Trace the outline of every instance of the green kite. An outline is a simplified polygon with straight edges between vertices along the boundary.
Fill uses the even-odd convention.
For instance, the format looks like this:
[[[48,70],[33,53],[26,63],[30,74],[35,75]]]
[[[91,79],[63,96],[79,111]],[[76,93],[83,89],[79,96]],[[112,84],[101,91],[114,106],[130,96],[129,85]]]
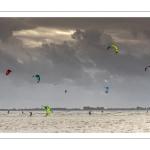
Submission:
[[[119,51],[117,46],[112,44],[113,45],[110,45],[107,49],[107,50],[111,47],[113,47],[115,49],[116,55],[118,52]]]
[[[32,76],[37,78],[37,84],[40,80],[40,77],[41,76],[37,75]]]
[[[46,116],[50,115],[51,111],[50,107],[46,105],[43,105],[41,106],[45,107],[46,112]]]

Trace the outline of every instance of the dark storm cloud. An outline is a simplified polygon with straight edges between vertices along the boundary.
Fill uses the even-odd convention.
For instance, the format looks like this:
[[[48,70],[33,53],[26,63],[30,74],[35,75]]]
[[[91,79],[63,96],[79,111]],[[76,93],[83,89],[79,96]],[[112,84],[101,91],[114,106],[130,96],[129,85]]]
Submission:
[[[96,105],[102,102],[107,107],[111,102],[111,107],[124,106],[130,105],[130,102],[134,101],[135,107],[140,99],[145,99],[148,105],[148,95],[149,83],[148,85],[149,77],[149,70],[144,70],[146,66],[150,65],[150,52],[149,50],[150,46],[149,42],[150,28],[150,19],[146,18],[29,18],[19,19],[9,18],[1,22],[3,23],[0,30],[2,34],[0,37],[5,43],[1,42],[0,61],[0,75],[5,74],[6,69],[11,69],[13,70],[11,78],[13,83],[19,87],[24,87],[26,82],[28,86],[32,86],[31,89],[37,84],[35,78],[32,78],[33,75],[38,74],[41,76],[41,81],[38,86],[42,85],[41,91],[35,94],[37,100],[39,96],[49,99],[43,93],[46,89],[46,84],[48,88],[47,92],[49,93],[49,84],[57,83],[66,85],[70,82],[69,90],[73,85],[74,87],[73,93],[78,96],[79,103],[83,105],[88,103],[81,98],[85,99],[84,95],[86,92],[86,100],[90,101],[89,95],[92,93],[91,100],[95,94],[98,99],[94,101]],[[63,31],[74,30],[74,34],[70,35],[70,40],[62,42],[56,40],[55,43],[48,43],[41,41],[42,45],[37,47],[31,48],[23,45],[23,43],[12,36],[12,31],[19,31],[29,29],[33,29],[36,27],[43,27],[58,29]],[[110,44],[114,44],[118,46],[119,52],[116,56],[114,48],[106,49]],[[110,86],[110,93],[106,95],[104,91],[104,86]],[[63,100],[61,103],[61,97],[58,93],[59,101],[58,99],[54,102],[59,102],[60,105],[65,104]],[[36,40],[40,40],[36,35],[31,37]],[[51,98],[56,98],[56,92]],[[12,26],[6,24],[14,22]],[[78,90],[78,94],[75,94],[74,90]],[[76,101],[71,101],[72,105],[76,103]],[[28,94],[34,97],[28,90]],[[23,62],[24,63],[19,63],[18,59]],[[128,99],[129,104],[125,104],[127,103],[126,99]],[[98,101],[100,97],[102,101]],[[93,104],[92,100],[89,104]],[[7,35],[4,35],[5,31]],[[23,33],[21,36],[24,37]]]
[[[85,83],[90,84],[94,80],[90,77],[90,73],[84,71],[92,69],[106,70],[108,72],[108,76],[107,74],[102,75],[101,72],[95,73],[95,79],[98,79],[100,75],[102,79],[97,82],[100,82],[111,75],[119,75],[124,77],[130,75],[143,75],[143,73],[140,66],[144,67],[145,63],[143,61],[144,57],[142,58],[136,58],[133,54],[133,56],[129,53],[132,51],[132,47],[128,46],[126,52],[127,53],[123,55],[117,54],[115,57],[115,52],[113,48],[108,51],[106,50],[109,43],[113,42],[112,37],[102,31],[95,29],[90,28],[82,31],[81,30],[77,30],[70,36],[75,39],[75,43],[73,44],[69,42],[65,42],[61,44],[56,44],[52,43],[48,44],[44,44],[39,48],[35,48],[35,53],[41,53],[41,56],[35,61],[31,60],[30,62],[24,62],[24,64],[21,64],[15,61],[14,60],[16,68],[20,69],[20,73],[24,74],[28,72],[37,72],[43,76],[42,82],[48,82],[52,83],[52,82],[56,81],[61,83],[64,78],[72,79],[79,85],[85,85]],[[115,44],[119,46],[119,52],[124,50],[122,48],[127,46],[123,45]],[[103,40],[108,41],[108,43],[102,43]],[[44,59],[43,55],[49,60]],[[140,47],[135,46],[137,50]],[[47,61],[50,60],[52,64]],[[21,70],[22,65],[24,69]],[[80,34],[80,38],[78,38]],[[22,78],[25,79],[27,78]]]
[[[78,29],[79,32],[81,32],[81,30],[84,30],[88,28],[96,28],[104,31],[105,30],[118,30],[116,31],[119,35],[119,30],[125,30],[130,32],[134,39],[140,39],[149,40],[150,38],[149,34],[150,26],[150,20],[147,18],[37,18],[31,19],[33,18],[27,18],[26,21],[27,22],[38,26],[54,28],[65,30],[74,30]],[[120,36],[124,36],[123,32],[122,35],[120,32]],[[78,38],[80,38],[80,36],[78,33]],[[127,38],[129,38],[128,36]],[[141,35],[142,34],[144,35]]]
[[[53,80],[62,82],[63,78],[67,78],[72,79],[78,81],[78,79],[82,79],[83,76],[87,76],[84,78],[84,82],[92,80],[89,74],[84,71],[84,68],[87,69],[95,68],[93,69],[107,70],[111,76],[111,74],[117,74],[123,76],[127,74],[131,74],[136,75],[140,70],[139,68],[140,64],[143,64],[143,59],[139,59],[131,55],[132,48],[129,44],[127,49],[125,50],[126,54],[122,55],[116,54],[118,55],[114,56],[115,52],[113,48],[109,50],[109,53],[106,52],[107,47],[114,42],[112,36],[106,33],[102,29],[94,28],[88,28],[84,30],[82,29],[77,29],[71,36],[74,40],[75,44],[67,44],[70,42],[65,42],[61,44],[57,44],[52,43],[48,44],[44,44],[39,48],[34,48],[41,52],[42,56],[44,54],[48,59],[52,61],[53,65],[48,62],[42,62],[44,58],[39,57],[37,61],[24,62],[24,64],[20,64],[14,58],[14,63],[17,68],[24,66],[24,69],[20,69],[23,75],[26,72],[31,72],[32,69],[30,69],[26,66],[29,66],[35,70],[40,74],[44,72],[45,74],[51,72],[50,74],[52,79]],[[119,43],[115,43],[119,48],[119,52],[124,51],[124,47],[128,46]],[[107,19],[102,19],[102,22],[108,23]],[[14,29],[19,30],[23,29],[23,26],[19,28]],[[49,80],[45,75],[44,81]],[[138,48],[135,44],[136,49],[139,49],[139,45]],[[28,19],[24,19],[25,23]],[[111,22],[112,18],[108,21]],[[97,76],[101,74],[97,73]],[[111,23],[114,24],[114,21]],[[116,70],[120,70],[119,72]]]
[[[88,42],[92,41],[95,42],[95,43],[100,41],[101,33],[99,30],[95,29],[87,29],[83,32],[79,30],[81,29],[77,29],[76,32],[71,35],[72,38],[75,39],[81,40],[82,39],[89,41]]]
[[[7,53],[7,52],[0,50],[0,66],[1,70],[0,68],[0,73],[5,73],[6,69],[7,68],[8,69],[13,67],[11,66],[16,66],[16,64],[18,64],[16,59]]]
[[[89,28],[97,28],[102,30],[115,29],[119,30],[120,29],[128,30],[129,31],[135,36],[140,32],[144,32],[143,33],[148,35],[148,34],[150,27],[150,20],[147,18],[0,18],[0,36],[1,40],[5,41],[9,38],[7,37],[11,37],[13,33],[13,31],[17,31],[29,29],[33,29],[37,27],[46,27],[58,29],[69,30],[74,30],[79,29],[83,30]]]
[[[99,17],[91,18],[89,17],[85,18],[79,17],[81,18],[72,18],[66,17],[68,18],[27,18],[26,17],[25,22],[33,24],[39,26],[56,28],[63,29],[80,29],[93,28],[98,27],[96,28],[107,29],[120,29],[118,28],[130,30],[131,29],[136,31],[138,30],[149,29],[150,21],[148,18],[112,18],[114,17],[108,18],[97,18]]]
[[[32,29],[36,27],[35,25],[31,25],[30,23],[25,22],[25,19],[23,18],[0,18],[0,39],[4,42],[6,42],[10,36],[11,38],[13,34],[13,31],[19,31],[23,29]]]
[[[104,39],[108,39],[107,38],[112,40],[110,35],[108,35],[102,32],[97,29],[87,29],[84,31],[76,30],[76,32],[70,36],[73,38],[79,40],[74,42],[76,43],[69,42],[65,42],[61,44],[56,44],[52,43],[48,44],[43,44],[39,50],[41,51],[41,55],[44,55],[54,64],[50,66],[46,69],[45,67],[45,74],[50,74],[50,78],[46,80],[50,81],[52,78],[52,80],[62,82],[64,77],[73,80],[75,85],[83,85],[81,86],[89,85],[93,83],[93,80],[90,75],[90,71],[88,74],[88,69],[94,69],[94,63],[99,66],[100,53],[101,51],[105,50],[107,45],[102,45],[101,47],[101,43],[102,39],[101,40],[102,34]],[[101,65],[102,65],[106,62],[105,61],[101,61]],[[92,57],[93,58],[89,59],[89,54],[91,58]],[[80,34],[81,38],[78,38]],[[100,68],[98,67],[98,69],[102,69]]]
[[[36,48],[30,49],[30,50],[35,52],[31,54],[29,50],[28,50],[28,51],[23,48],[21,55],[27,55],[28,60],[24,59],[23,58],[23,63],[19,63],[17,55],[9,53],[8,51],[3,51],[1,50],[0,64],[1,68],[0,73],[4,75],[7,69],[12,69],[13,73],[12,78],[15,85],[22,86],[23,82],[25,81],[31,84],[35,84],[36,80],[32,78],[33,75],[38,74],[41,76],[42,83],[49,83],[51,84],[57,82],[58,84],[63,82],[64,78],[74,80],[74,84],[77,85],[88,85],[92,83],[90,76],[83,71],[83,66],[82,64],[76,55],[77,51],[78,51],[75,46],[71,44],[71,45],[66,42],[61,43],[63,44],[56,44],[52,43],[48,44],[43,44],[40,48]],[[36,59],[31,59],[34,54]],[[35,56],[37,55],[36,54],[42,54],[40,55]],[[12,50],[15,51],[14,47]]]
[[[43,44],[41,48],[40,47],[41,54],[44,54],[46,58],[52,61],[53,65],[48,69],[45,68],[45,73],[48,73],[49,71],[50,77],[52,77],[54,81],[62,82],[64,78],[66,78],[74,80],[74,81],[79,80],[81,79],[80,83],[86,81],[82,81],[85,80],[87,77],[87,80],[90,80],[89,76],[84,74],[84,72],[82,68],[83,67],[82,63],[78,58],[76,55],[76,54],[78,51],[74,45],[70,45],[66,42],[65,42],[61,44],[56,44],[52,43],[48,44]],[[91,81],[87,82],[85,83],[87,84],[91,83],[89,82]]]
[[[77,31],[70,36],[74,39],[82,40],[80,39],[84,38],[82,36],[83,32],[78,29],[75,30]]]
[[[123,76],[123,77],[127,75],[143,75],[144,73],[142,70],[147,61],[148,64],[149,57],[145,54],[140,55],[143,57],[139,58],[133,55],[131,55],[134,49],[136,49],[136,51],[140,51],[144,49],[144,46],[142,46],[139,44],[133,44],[132,46],[118,43],[114,43],[119,47],[119,52],[116,56],[115,54],[115,50],[112,48],[108,50],[106,50],[108,46],[108,42],[107,44],[101,44],[102,38],[103,33],[100,33],[100,31],[91,29],[90,29],[80,32],[80,30],[77,30],[72,36],[72,38],[77,39],[77,44],[81,49],[81,50],[84,54],[87,60],[89,59],[95,63],[96,64],[96,68],[104,70],[108,70],[111,74],[115,74]],[[111,36],[107,36],[105,39],[107,42],[107,38],[110,39],[113,44],[113,41],[111,37]],[[125,54],[120,55],[119,53],[122,51],[126,52],[125,53]],[[77,38],[80,36],[82,38]],[[146,58],[147,57],[148,57],[147,60]],[[145,59],[146,59],[146,61],[144,61]]]

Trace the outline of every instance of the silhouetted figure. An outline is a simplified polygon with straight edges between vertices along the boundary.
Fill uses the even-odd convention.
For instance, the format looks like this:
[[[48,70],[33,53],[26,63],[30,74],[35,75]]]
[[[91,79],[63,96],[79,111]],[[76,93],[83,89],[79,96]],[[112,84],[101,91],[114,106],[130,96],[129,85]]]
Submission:
[[[32,116],[32,112],[30,112],[30,116]]]
[[[91,112],[89,110],[89,115],[91,115]]]
[[[8,109],[8,113],[9,115],[9,111]]]
[[[148,111],[147,112],[148,114]]]
[[[104,112],[102,111],[101,111],[102,113]]]
[[[22,113],[23,114],[24,114],[23,110]]]

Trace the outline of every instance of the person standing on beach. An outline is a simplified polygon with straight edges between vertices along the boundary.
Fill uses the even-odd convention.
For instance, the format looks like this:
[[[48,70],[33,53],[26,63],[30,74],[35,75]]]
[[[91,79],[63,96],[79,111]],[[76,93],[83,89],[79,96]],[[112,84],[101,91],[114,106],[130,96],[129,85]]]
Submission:
[[[7,114],[9,114],[9,109],[8,112]]]

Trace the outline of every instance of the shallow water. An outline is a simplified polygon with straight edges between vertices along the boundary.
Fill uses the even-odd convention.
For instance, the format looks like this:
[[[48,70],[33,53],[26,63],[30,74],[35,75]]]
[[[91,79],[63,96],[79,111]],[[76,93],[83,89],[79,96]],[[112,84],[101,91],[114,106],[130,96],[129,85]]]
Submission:
[[[150,111],[148,114],[145,109],[144,111],[104,111],[103,113],[100,111],[91,111],[91,115],[88,114],[88,111],[54,111],[47,117],[45,117],[45,112],[43,111],[32,111],[33,114],[30,118],[29,114],[30,113],[26,111],[25,110],[23,115],[21,111],[12,111],[8,114],[7,115],[7,111],[1,111],[0,114],[0,132],[3,133],[58,133],[131,133],[146,132],[150,132]]]

